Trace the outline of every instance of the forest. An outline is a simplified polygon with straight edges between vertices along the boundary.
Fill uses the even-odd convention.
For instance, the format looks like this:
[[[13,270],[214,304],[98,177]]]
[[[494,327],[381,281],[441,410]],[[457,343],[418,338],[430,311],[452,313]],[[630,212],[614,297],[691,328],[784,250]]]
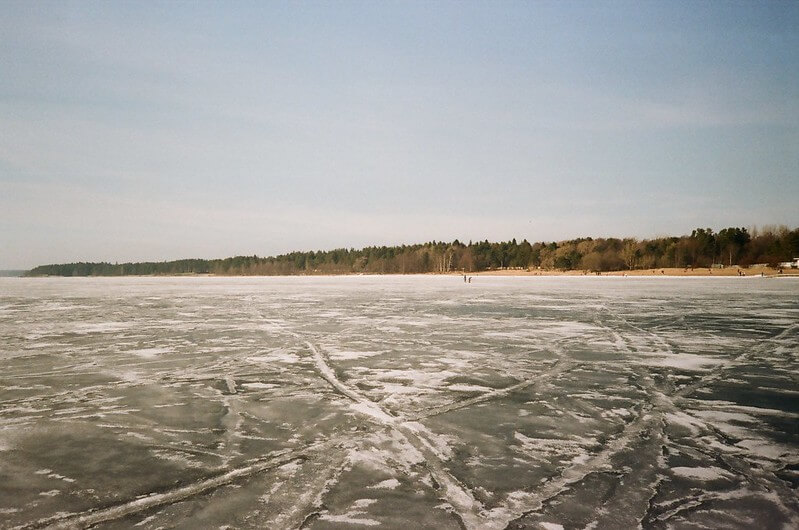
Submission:
[[[244,275],[355,274],[359,273],[380,274],[438,273],[457,271],[472,272],[499,269],[581,270],[594,272],[673,267],[750,266],[756,264],[766,264],[776,267],[778,263],[799,257],[799,230],[781,226],[749,229],[732,227],[715,232],[709,228],[697,228],[689,235],[648,239],[623,238],[581,238],[557,242],[529,242],[525,239],[500,242],[481,241],[464,243],[457,240],[450,242],[433,241],[421,244],[294,252],[271,257],[239,256],[220,259],[184,259],[172,261],[126,263],[84,262],[38,266],[27,272],[26,276],[100,276],[197,274]]]

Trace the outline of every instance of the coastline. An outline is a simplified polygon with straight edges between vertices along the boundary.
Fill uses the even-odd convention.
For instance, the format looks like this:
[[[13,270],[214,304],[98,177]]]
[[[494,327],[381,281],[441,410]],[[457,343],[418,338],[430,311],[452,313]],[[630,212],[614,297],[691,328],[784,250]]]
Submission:
[[[733,266],[720,269],[716,268],[670,268],[638,269],[623,271],[610,271],[598,273],[580,270],[571,270],[563,271],[557,270],[515,269],[482,271],[478,273],[470,273],[474,276],[576,276],[661,277],[799,277],[799,270],[793,269],[783,269],[782,274],[776,269],[768,267],[759,267],[741,268]]]
[[[739,268],[734,266],[721,269],[697,268],[678,268],[637,269],[624,271],[610,271],[598,273],[581,270],[533,269],[506,269],[465,272],[460,271],[417,273],[329,273],[288,274],[280,275],[231,275],[208,273],[162,274],[140,275],[118,275],[60,276],[53,275],[29,276],[16,276],[7,278],[122,278],[126,277],[139,278],[200,278],[204,277],[215,278],[297,277],[402,276],[470,276],[474,278],[490,276],[503,277],[633,277],[642,278],[689,278],[693,277],[746,278],[799,278],[799,269],[783,269],[782,273],[770,267],[761,267]]]

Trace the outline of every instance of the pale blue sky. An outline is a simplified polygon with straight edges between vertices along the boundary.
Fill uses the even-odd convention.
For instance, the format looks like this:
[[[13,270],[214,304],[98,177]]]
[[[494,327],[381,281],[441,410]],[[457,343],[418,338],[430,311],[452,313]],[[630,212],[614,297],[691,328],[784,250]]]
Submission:
[[[505,239],[554,240],[582,236],[649,236],[686,233],[695,227],[780,223],[799,226],[799,2],[251,2],[3,2],[0,19],[0,268],[26,268],[50,262],[154,260],[251,254],[436,240]]]

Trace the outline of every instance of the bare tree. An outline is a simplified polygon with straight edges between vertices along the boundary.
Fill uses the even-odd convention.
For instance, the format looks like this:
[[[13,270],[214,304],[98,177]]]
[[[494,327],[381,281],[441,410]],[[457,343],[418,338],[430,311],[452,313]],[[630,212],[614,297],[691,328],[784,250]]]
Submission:
[[[640,254],[638,248],[638,244],[636,239],[630,239],[625,241],[624,247],[622,249],[622,256],[626,266],[631,270],[636,266],[638,258]]]

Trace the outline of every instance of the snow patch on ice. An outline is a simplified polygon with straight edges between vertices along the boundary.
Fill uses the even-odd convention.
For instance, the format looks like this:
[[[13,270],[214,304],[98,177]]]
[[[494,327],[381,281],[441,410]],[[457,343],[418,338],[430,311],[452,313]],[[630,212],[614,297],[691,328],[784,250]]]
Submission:
[[[510,446],[513,450],[518,451],[533,459],[545,462],[550,458],[554,458],[560,460],[569,460],[575,463],[581,463],[587,461],[590,457],[588,453],[587,448],[595,443],[595,441],[583,438],[571,439],[556,438],[554,439],[529,437],[519,432],[515,432],[514,437],[520,444],[520,446]]]
[[[794,453],[794,451],[789,447],[775,443],[762,439],[746,439],[737,443],[736,446],[746,449],[750,454],[770,460],[780,460]]]
[[[281,465],[278,469],[283,472],[287,472],[293,474],[301,468],[301,462],[295,460],[288,463]]]
[[[685,428],[693,435],[698,435],[701,431],[703,423],[690,415],[680,411],[676,411],[664,414],[664,417],[669,424],[679,426]]]
[[[278,385],[274,384],[258,382],[252,382],[250,383],[241,383],[240,386],[247,389],[269,389],[278,387]]]
[[[685,478],[695,479],[703,481],[709,481],[721,479],[730,479],[735,477],[728,472],[720,468],[714,466],[706,467],[680,467],[671,468],[671,472],[677,476]]]
[[[153,358],[159,355],[172,352],[173,350],[169,348],[157,347],[150,348],[143,348],[141,349],[129,350],[129,353],[145,358]]]
[[[627,418],[631,416],[632,414],[631,410],[621,408],[617,408],[615,409],[611,409],[610,412],[614,414],[623,418]]]
[[[39,495],[42,496],[53,497],[58,495],[61,494],[61,491],[57,489],[53,489],[53,490],[46,491],[44,492],[40,492]]]
[[[377,502],[377,499],[367,498],[363,498],[355,501],[352,506],[356,509],[360,509],[365,508]]]
[[[318,518],[321,520],[352,525],[373,526],[379,526],[381,522],[371,519],[354,517],[349,513],[341,515],[323,514]],[[354,515],[359,515],[360,513]]]
[[[419,422],[406,422],[404,425],[418,435],[423,443],[442,461],[451,459],[454,455],[453,447],[458,443],[458,439],[450,435],[435,433]]]
[[[648,355],[644,357],[656,357],[648,362],[645,358],[644,363],[645,365],[673,368],[685,371],[707,371],[723,365],[729,364],[729,360],[694,354],[685,354],[672,353],[665,355],[656,354]]]
[[[100,323],[80,323],[76,325],[74,331],[79,334],[102,333],[115,332],[125,330],[131,328],[132,324],[124,322],[102,322]]]
[[[153,514],[153,515],[147,517],[143,519],[139,522],[133,525],[134,526],[136,527],[143,526],[149,523],[157,518],[157,514]]]
[[[494,390],[493,388],[478,385],[462,384],[453,384],[446,387],[449,390],[460,392],[488,392]]]
[[[392,423],[396,421],[396,418],[383,411],[380,407],[373,403],[367,402],[359,402],[350,404],[351,409],[359,413],[372,417],[382,423]]]
[[[329,347],[325,347],[325,351],[329,357],[333,360],[339,361],[354,360],[376,356],[386,352],[384,351],[356,351],[338,350]]]
[[[300,362],[301,360],[297,354],[288,352],[284,350],[278,350],[267,354],[248,357],[247,360],[254,363],[263,364],[283,363],[288,364],[295,364]]]
[[[387,479],[369,487],[369,489],[388,489],[392,490],[397,488],[401,483],[395,478],[390,478],[392,479]]]

